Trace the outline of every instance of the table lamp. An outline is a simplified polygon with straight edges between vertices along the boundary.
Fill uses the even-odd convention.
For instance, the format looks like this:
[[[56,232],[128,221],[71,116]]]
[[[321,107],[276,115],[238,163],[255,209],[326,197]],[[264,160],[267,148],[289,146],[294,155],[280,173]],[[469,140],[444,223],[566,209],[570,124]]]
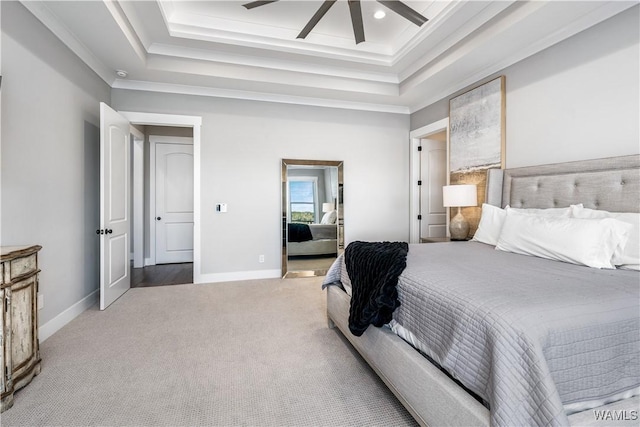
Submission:
[[[330,203],[322,203],[322,212],[324,213],[333,211],[335,208],[333,203],[329,202]]]
[[[451,240],[466,240],[469,232],[469,224],[461,212],[461,207],[477,206],[477,189],[476,185],[449,185],[443,187],[443,207],[458,207],[457,215],[451,220],[449,226]]]

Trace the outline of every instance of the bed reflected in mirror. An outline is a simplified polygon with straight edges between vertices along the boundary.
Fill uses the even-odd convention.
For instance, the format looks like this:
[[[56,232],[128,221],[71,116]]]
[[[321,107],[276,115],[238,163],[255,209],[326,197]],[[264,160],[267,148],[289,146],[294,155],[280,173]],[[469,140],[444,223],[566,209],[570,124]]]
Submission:
[[[343,161],[302,160],[282,159],[282,275],[287,278],[325,275],[333,262],[343,249],[343,217],[344,212],[342,200],[343,178]]]

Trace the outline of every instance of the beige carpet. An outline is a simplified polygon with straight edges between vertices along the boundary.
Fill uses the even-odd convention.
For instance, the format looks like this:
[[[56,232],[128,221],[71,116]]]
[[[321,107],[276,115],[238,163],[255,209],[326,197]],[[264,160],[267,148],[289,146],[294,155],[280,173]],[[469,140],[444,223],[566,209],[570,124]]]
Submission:
[[[1,426],[90,425],[137,426],[229,426],[233,425],[298,426],[392,426],[415,425],[414,421],[363,360],[357,355],[337,329],[331,330],[326,327],[325,294],[320,289],[322,278],[251,281],[202,285],[186,285],[131,289],[103,313],[94,308],[85,312],[41,345],[42,373],[15,395],[15,406],[1,415]]]

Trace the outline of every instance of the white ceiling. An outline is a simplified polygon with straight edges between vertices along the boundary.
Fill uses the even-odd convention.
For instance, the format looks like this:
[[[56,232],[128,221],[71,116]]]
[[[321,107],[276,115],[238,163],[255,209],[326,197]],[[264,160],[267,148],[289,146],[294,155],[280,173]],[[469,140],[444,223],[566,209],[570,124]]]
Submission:
[[[413,112],[452,93],[635,5],[637,1],[408,1],[404,2],[430,20],[419,28],[373,0],[361,1],[366,42],[355,44],[347,0],[338,0],[305,40],[295,38],[321,4],[322,0],[291,1],[285,0],[248,10],[241,5],[250,1],[94,0],[90,1],[22,1],[24,5],[113,88],[193,94],[402,113]],[[372,15],[378,8],[388,12],[383,20],[375,20]],[[127,79],[118,78],[115,70],[127,70]]]

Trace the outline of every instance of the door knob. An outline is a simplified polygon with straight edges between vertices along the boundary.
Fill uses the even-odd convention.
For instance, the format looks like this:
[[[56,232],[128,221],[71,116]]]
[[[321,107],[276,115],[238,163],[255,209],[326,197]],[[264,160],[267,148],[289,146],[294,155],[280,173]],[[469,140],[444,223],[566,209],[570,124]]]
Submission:
[[[161,217],[159,217],[155,218],[159,221],[161,220]]]
[[[109,234],[113,233],[113,230],[112,229],[109,229],[105,230],[106,235],[107,234]]]

